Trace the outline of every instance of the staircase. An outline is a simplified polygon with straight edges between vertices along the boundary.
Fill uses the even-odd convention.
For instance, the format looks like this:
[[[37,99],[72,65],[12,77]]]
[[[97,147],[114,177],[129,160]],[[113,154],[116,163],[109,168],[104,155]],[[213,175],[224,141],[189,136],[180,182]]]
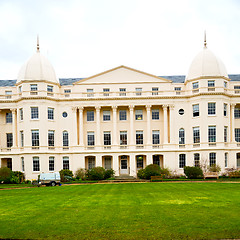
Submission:
[[[115,176],[115,180],[137,180],[135,177],[127,175],[122,175],[118,176]]]

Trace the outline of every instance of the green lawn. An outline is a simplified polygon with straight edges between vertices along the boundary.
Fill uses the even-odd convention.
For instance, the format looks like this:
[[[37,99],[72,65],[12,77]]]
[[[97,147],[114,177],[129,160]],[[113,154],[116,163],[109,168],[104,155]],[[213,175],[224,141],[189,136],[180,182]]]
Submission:
[[[124,184],[99,184],[51,187],[30,188],[5,190],[0,190],[0,238],[35,239],[207,239],[240,238],[240,183],[126,183]]]

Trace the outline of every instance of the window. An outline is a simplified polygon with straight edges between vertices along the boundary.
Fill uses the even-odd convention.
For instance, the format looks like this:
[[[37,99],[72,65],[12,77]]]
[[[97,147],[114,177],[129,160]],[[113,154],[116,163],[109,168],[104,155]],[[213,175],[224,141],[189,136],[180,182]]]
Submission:
[[[87,89],[87,97],[93,97],[94,96],[93,89]]]
[[[237,153],[236,156],[237,160],[236,158],[237,162],[236,164],[237,166],[238,169],[240,166],[240,153]]]
[[[20,94],[22,91],[22,86],[19,86],[18,90]]]
[[[179,154],[179,168],[184,168],[186,165],[186,155],[184,154]]]
[[[87,121],[94,121],[94,111],[87,111]]]
[[[199,153],[195,153],[194,156],[194,166],[196,167],[200,167],[200,154]]]
[[[95,136],[94,132],[87,132],[87,138],[88,146],[94,146],[95,144]]]
[[[185,131],[182,127],[180,130],[179,128],[179,144],[185,144]]]
[[[175,87],[174,90],[177,91],[181,91],[181,87]]]
[[[49,171],[54,171],[54,157],[49,157]]]
[[[200,115],[199,112],[199,104],[194,104],[193,107],[193,117],[196,117]]]
[[[228,153],[223,154],[225,155],[225,168],[229,167],[228,166]]]
[[[193,84],[192,82],[192,89],[198,89],[199,87],[199,83],[198,82],[194,82]]]
[[[126,96],[126,88],[120,88],[119,91],[120,91],[119,96]]]
[[[7,148],[9,148],[13,146],[13,137],[12,133],[8,133],[6,134],[7,138]]]
[[[227,81],[224,81],[224,88],[227,88]]]
[[[108,88],[104,88],[103,90],[104,94],[102,95],[106,96],[109,96],[110,89]]]
[[[119,110],[119,119],[120,121],[127,120],[127,111],[125,110]]]
[[[31,119],[38,119],[39,118],[38,107],[31,107]]]
[[[24,132],[22,131],[20,131],[20,146],[23,147],[24,147]]]
[[[104,163],[105,169],[106,169],[110,170],[111,168],[111,156],[108,156],[104,157]]]
[[[240,118],[240,108],[239,107],[235,107],[234,112],[234,118]]]
[[[208,91],[215,91],[215,81],[213,80],[209,80],[208,83]]]
[[[235,140],[236,142],[240,142],[240,128],[235,128]]]
[[[63,156],[63,169],[69,169],[69,157],[65,156],[64,158]]]
[[[11,99],[12,97],[12,91],[5,91],[6,99]]]
[[[110,121],[110,120],[111,116],[110,118],[111,114],[110,116],[110,111],[103,111],[103,121]]]
[[[40,166],[39,157],[33,157],[33,171],[40,171]]]
[[[54,146],[54,131],[53,130],[49,130],[48,133],[48,146]]]
[[[216,126],[208,126],[208,142],[216,142]]]
[[[88,157],[88,169],[91,169],[95,167],[95,157]]]
[[[152,120],[159,120],[159,109],[152,109]]]
[[[67,131],[63,131],[63,146],[65,147],[69,146],[69,136]]]
[[[71,89],[64,89],[65,97],[69,97],[71,92]]]
[[[223,114],[225,116],[227,116],[227,105],[228,104],[224,103],[224,107]]]
[[[228,133],[227,135],[228,131],[228,127],[226,126],[224,126],[224,142],[227,142],[228,141],[227,137]]]
[[[143,131],[136,131],[136,143],[137,145],[142,144],[143,144]]]
[[[37,90],[38,92],[38,88],[37,84],[31,84],[30,87],[30,94],[33,95],[37,95],[38,94]]]
[[[200,131],[199,127],[193,127],[193,142],[196,143],[200,143]]]
[[[143,120],[143,110],[142,110],[138,109],[140,110],[135,110],[135,120]]]
[[[24,157],[21,157],[21,162],[22,168],[22,172],[26,171],[25,170]]]
[[[120,131],[120,145],[127,145],[127,131]]]
[[[48,120],[54,120],[54,108],[48,108]]]
[[[239,94],[240,92],[240,86],[234,86],[235,94]]]
[[[153,130],[152,133],[152,144],[160,144],[160,131],[158,130]]]
[[[31,131],[32,133],[32,146],[39,146],[39,130],[33,130]]]
[[[62,115],[65,119],[68,115],[67,112],[63,112]]]
[[[12,159],[7,159],[7,168],[11,169],[12,171]]]
[[[19,111],[20,119],[22,122],[23,118],[23,108],[20,108]]]
[[[152,95],[158,95],[159,88],[157,87],[153,87],[152,90]]]
[[[47,85],[47,95],[49,96],[53,96],[53,86],[49,85]]]
[[[208,115],[215,115],[216,113],[216,103],[208,103]]]
[[[12,123],[12,112],[8,112],[7,114],[6,112],[6,123]]]
[[[143,161],[143,155],[139,155],[136,157],[137,163],[137,169],[143,169],[144,166]]]
[[[179,109],[179,115],[183,115],[184,113],[184,109]]]
[[[153,155],[153,164],[155,164],[159,166],[160,166],[160,156],[158,155]]]
[[[111,145],[111,132],[107,131],[105,132],[104,133],[104,145]]]
[[[210,162],[209,163],[210,167],[214,165],[216,165],[216,153],[209,153],[209,160]]]
[[[137,97],[138,96],[142,95],[142,88],[136,88],[135,90],[136,92]]]

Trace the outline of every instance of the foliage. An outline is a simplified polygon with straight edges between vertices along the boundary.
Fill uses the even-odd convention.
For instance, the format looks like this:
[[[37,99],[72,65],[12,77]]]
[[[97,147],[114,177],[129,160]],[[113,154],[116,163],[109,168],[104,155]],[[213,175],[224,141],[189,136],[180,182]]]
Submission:
[[[80,168],[76,170],[75,174],[75,178],[79,180],[80,179],[81,180],[85,179],[86,175],[86,170],[84,168]]]
[[[10,181],[12,182],[10,183],[21,183],[25,181],[25,174],[19,171],[13,171],[11,177]]]
[[[9,183],[10,183],[11,179],[12,173],[11,169],[10,169],[6,167],[1,167],[0,170],[0,182]]]
[[[190,179],[195,179],[204,177],[203,176],[203,172],[201,168],[200,167],[196,167],[186,166],[184,168],[184,172],[186,176]]]
[[[213,165],[208,167],[208,170],[211,172],[220,172],[221,171],[221,167],[219,165],[215,164],[213,164]]]
[[[139,178],[146,179],[151,179],[151,176],[159,176],[163,173],[161,173],[161,169],[159,165],[155,164],[151,164],[147,166],[145,167],[147,168],[139,170],[137,175]]]
[[[94,168],[87,170],[86,174],[87,178],[87,179],[92,180],[102,180],[112,177],[114,174],[114,170],[110,169],[111,170],[106,170],[102,167],[94,167]]]
[[[71,170],[67,169],[61,169],[63,170],[59,171],[62,183],[63,182],[68,181],[68,179],[70,179],[71,177],[71,180],[73,176],[73,172]]]
[[[171,174],[169,169],[167,168],[161,168],[160,172],[161,170],[161,175],[162,173],[165,177],[169,177]]]

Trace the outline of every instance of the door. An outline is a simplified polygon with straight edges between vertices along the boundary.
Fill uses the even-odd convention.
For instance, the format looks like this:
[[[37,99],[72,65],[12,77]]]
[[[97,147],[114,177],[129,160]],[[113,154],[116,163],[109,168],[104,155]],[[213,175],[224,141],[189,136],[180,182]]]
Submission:
[[[128,166],[127,159],[121,159],[120,170],[120,174],[128,174]]]

